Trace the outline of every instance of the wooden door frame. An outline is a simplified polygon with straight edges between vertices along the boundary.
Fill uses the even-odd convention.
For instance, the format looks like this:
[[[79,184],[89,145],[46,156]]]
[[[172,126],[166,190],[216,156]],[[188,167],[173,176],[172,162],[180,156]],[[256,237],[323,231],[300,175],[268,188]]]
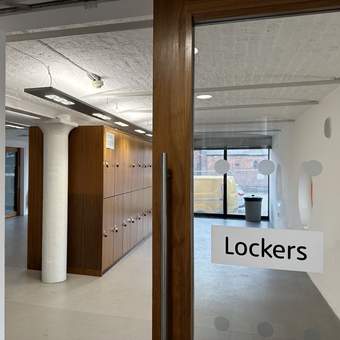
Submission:
[[[21,162],[22,148],[18,147],[6,147],[6,152],[17,152],[16,174],[16,211],[6,213],[5,217],[6,219],[21,215],[21,174]]]
[[[153,131],[153,162],[154,166],[153,189],[153,340],[160,340],[161,283],[160,250],[160,190],[161,186],[160,175],[161,171],[160,162],[161,152],[167,153],[170,176],[169,185],[169,218],[168,222],[169,234],[169,285],[168,328],[169,340],[191,340],[193,335],[193,256],[192,223],[193,219],[192,188],[193,113],[193,28],[195,24],[226,20],[236,20],[322,12],[340,10],[340,0],[262,0],[154,0],[154,50]]]

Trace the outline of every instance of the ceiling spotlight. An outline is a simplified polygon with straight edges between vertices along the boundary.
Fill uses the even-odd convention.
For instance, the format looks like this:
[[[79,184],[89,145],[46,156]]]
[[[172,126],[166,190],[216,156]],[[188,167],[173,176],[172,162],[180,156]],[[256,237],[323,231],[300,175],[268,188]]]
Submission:
[[[93,87],[96,88],[102,88],[104,86],[104,82],[102,78],[98,75],[93,73],[88,73],[88,77],[91,79]]]
[[[135,129],[134,131],[140,134],[144,134],[147,133],[143,130],[139,129]]]
[[[196,46],[194,49],[194,53],[196,56],[199,52],[198,48]]]
[[[70,106],[75,104],[75,103],[71,101],[57,95],[53,94],[49,94],[45,95],[45,99],[46,98],[53,101],[63,105]]]
[[[212,98],[214,96],[207,94],[201,94],[203,95],[199,95],[195,98],[202,100],[208,100]]]
[[[146,136],[150,137],[154,136],[152,134],[148,133],[147,132]]]
[[[117,121],[113,123],[115,123],[115,124],[122,127],[126,127],[129,126],[129,125],[125,123],[120,121]]]

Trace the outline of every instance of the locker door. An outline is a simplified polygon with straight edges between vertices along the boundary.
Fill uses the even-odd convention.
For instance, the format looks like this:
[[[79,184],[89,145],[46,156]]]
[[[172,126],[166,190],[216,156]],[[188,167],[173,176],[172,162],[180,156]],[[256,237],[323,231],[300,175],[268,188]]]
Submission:
[[[144,237],[144,227],[143,208],[143,190],[139,190],[138,193],[137,201],[138,213],[138,223],[139,221],[138,228],[138,242],[140,242]]]
[[[131,220],[130,216],[131,210],[131,193],[127,193],[123,195],[123,216],[124,216],[122,225],[123,227],[123,254],[126,254],[131,248]]]
[[[113,233],[112,231],[114,223],[113,220],[113,198],[108,198],[103,200],[103,227],[102,258],[102,272],[110,268],[113,264]]]
[[[147,230],[148,226],[148,222],[147,201],[147,189],[144,189],[143,192],[143,238],[145,238],[146,237],[148,233]]]
[[[107,147],[107,139],[108,134],[113,134],[111,130],[107,129],[104,129],[104,151],[103,149],[104,155],[104,162],[103,166],[104,178],[103,186],[104,198],[110,197],[114,195],[114,167],[115,159],[114,150]]]
[[[131,214],[130,218],[131,228],[131,248],[135,246],[137,244],[138,232],[138,228],[137,211],[136,207],[137,203],[137,193],[136,191],[131,193]]]
[[[113,239],[113,261],[115,262],[121,258],[123,254],[123,215],[124,217],[123,210],[124,207],[123,202],[123,197],[124,196],[120,195],[113,198],[114,202],[113,201],[114,209],[114,218]]]
[[[124,148],[124,143],[122,134],[118,133],[116,133],[115,138],[115,152],[114,150],[115,155],[114,180],[115,191],[115,195],[123,194],[124,184],[123,176],[124,172],[124,164],[123,160]]]
[[[138,141],[137,144],[137,151],[136,149],[137,155],[137,189],[140,190],[143,186],[143,160],[144,162],[143,155],[143,141]]]

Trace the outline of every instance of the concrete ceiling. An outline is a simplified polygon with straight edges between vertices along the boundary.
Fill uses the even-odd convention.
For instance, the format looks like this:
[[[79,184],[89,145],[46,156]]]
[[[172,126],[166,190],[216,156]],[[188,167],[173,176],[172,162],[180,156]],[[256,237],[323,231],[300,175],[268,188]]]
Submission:
[[[195,99],[195,116],[196,130],[204,131],[209,125],[211,131],[231,122],[254,121],[293,120],[314,105],[337,87],[339,83],[330,85],[282,87],[224,91],[203,89],[246,85],[329,80],[340,76],[340,13],[330,13],[326,14],[201,26],[196,28],[195,45],[200,51],[195,57],[195,87],[199,92],[213,95],[212,99],[205,101]],[[148,129],[152,129],[152,28],[137,29],[102,33],[75,35],[42,39],[44,44],[37,40],[13,42],[7,44],[7,100],[9,105],[54,116],[65,112],[65,110],[24,93],[23,88],[30,87],[49,86],[51,80],[48,73],[49,67],[53,86],[78,98]],[[86,73],[47,47],[45,43],[88,71],[95,73],[103,77],[105,84],[101,89],[94,89]],[[88,124],[88,117],[69,111],[80,124]],[[234,107],[242,104],[242,108]]]

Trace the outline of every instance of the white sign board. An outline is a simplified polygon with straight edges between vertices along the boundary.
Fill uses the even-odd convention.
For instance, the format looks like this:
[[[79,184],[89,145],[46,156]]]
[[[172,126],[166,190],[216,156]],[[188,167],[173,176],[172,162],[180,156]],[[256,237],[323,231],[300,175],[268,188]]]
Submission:
[[[218,264],[233,265],[293,271],[323,273],[323,232],[301,230],[285,229],[272,229],[248,228],[217,226],[212,226],[211,244],[212,248],[212,262]]]
[[[106,147],[107,149],[111,149],[114,150],[115,148],[115,135],[111,133],[106,133]]]

